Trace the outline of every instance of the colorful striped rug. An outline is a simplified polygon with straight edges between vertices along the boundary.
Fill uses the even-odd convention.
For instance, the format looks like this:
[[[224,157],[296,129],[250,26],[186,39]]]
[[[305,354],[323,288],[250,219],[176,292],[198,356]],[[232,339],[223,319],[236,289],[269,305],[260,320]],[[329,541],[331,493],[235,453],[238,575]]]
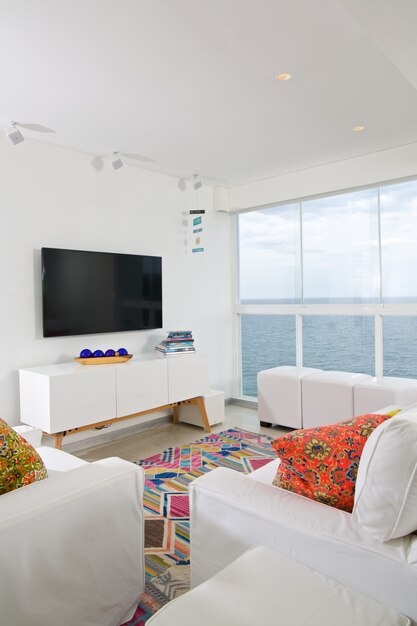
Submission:
[[[244,473],[248,473],[262,466],[276,456],[270,444],[271,437],[233,428],[223,432],[209,435],[200,440],[184,446],[172,448],[137,462],[146,472],[144,500],[145,514],[145,556],[146,588],[134,616],[128,626],[142,626],[161,606],[189,589],[189,517],[188,486],[195,478],[218,467],[227,467]]]

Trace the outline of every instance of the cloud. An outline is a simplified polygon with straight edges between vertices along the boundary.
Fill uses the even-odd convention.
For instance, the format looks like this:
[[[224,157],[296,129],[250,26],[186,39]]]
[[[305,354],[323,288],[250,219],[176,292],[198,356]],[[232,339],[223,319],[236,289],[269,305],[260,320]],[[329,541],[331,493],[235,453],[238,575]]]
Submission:
[[[302,203],[304,280],[305,295],[311,297],[375,297],[379,290],[378,189],[367,189],[329,197],[310,200]],[[244,298],[293,298],[298,296],[301,257],[300,250],[300,204],[292,204],[239,215],[240,264],[241,293]],[[383,287],[387,296],[415,296],[417,291],[414,280],[413,268],[417,267],[417,180],[380,187]]]

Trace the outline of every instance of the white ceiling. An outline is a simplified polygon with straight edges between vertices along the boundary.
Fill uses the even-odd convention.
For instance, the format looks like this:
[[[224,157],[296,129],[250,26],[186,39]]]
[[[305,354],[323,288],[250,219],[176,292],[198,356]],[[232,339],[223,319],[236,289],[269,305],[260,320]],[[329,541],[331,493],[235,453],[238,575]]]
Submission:
[[[115,150],[145,157],[129,163],[180,177],[190,177],[196,170],[210,184],[236,185],[417,141],[417,1],[411,0],[39,0],[0,0],[0,125],[5,128],[9,120],[55,128],[55,134],[24,131],[28,136],[103,157]],[[279,72],[291,72],[293,79],[282,83],[274,79]],[[352,133],[353,125],[367,126],[363,133]]]

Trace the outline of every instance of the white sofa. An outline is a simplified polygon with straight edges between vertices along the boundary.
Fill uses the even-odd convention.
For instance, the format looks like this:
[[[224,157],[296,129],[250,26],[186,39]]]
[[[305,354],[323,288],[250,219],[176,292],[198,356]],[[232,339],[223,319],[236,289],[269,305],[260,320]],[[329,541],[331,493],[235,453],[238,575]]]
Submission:
[[[378,540],[354,520],[351,514],[325,505],[273,486],[272,481],[279,463],[278,459],[247,475],[225,468],[219,468],[195,480],[190,487],[191,561],[191,584],[193,588],[213,576],[248,549],[260,545],[276,550],[349,587],[409,616],[413,624],[417,626],[417,534],[412,534],[385,542]]]
[[[144,587],[142,498],[144,481],[142,468],[116,457],[88,463],[55,448],[39,447],[38,451],[48,470],[49,478],[0,496],[0,622],[8,626],[57,626],[118,626],[132,617]]]
[[[265,547],[259,546],[247,551],[213,577],[165,605],[147,622],[147,626],[214,626],[252,626],[256,624],[266,626],[411,626],[408,618],[359,593],[324,576],[299,563]]]

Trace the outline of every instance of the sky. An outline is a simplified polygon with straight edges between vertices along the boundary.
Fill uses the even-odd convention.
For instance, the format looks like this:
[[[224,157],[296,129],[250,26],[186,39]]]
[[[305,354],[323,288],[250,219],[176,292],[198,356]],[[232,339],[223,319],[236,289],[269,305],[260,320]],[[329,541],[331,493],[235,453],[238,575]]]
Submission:
[[[345,298],[351,301],[361,298],[368,302],[379,302],[381,280],[383,298],[417,297],[417,285],[415,279],[417,264],[417,181],[409,181],[379,187],[382,271],[380,271],[378,208],[378,188],[367,189],[243,214],[239,215],[239,241],[240,299],[299,299],[301,291],[301,255],[300,210],[302,215],[303,267],[303,281],[304,297],[309,299],[326,298],[330,301]]]

